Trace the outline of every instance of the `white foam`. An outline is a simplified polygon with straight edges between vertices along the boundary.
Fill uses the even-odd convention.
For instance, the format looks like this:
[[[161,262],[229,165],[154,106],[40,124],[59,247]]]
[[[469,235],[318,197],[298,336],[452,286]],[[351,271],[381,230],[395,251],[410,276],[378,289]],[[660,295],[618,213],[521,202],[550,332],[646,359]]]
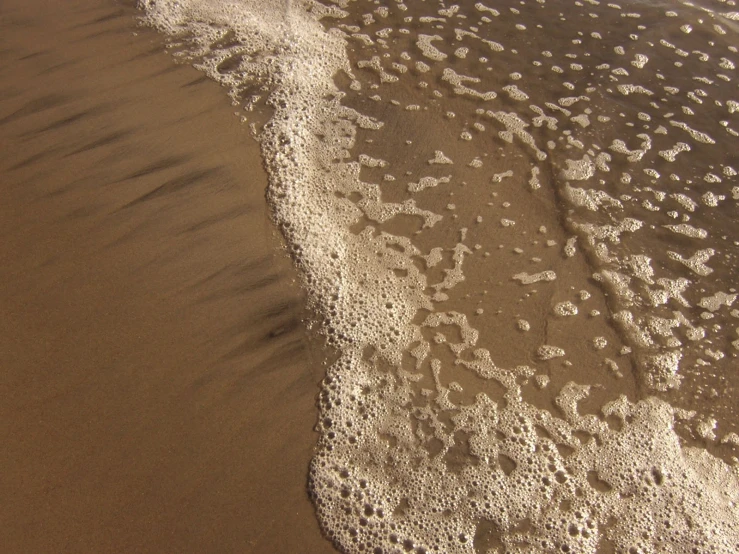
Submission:
[[[573,303],[569,301],[565,301],[559,303],[554,306],[553,311],[555,314],[561,317],[572,316],[577,315],[578,311],[577,307]]]
[[[442,61],[448,57],[448,56],[437,48],[432,43],[436,41],[443,41],[442,37],[438,35],[431,35],[419,34],[416,45],[425,57],[434,61]]]
[[[555,346],[549,345],[541,345],[537,351],[537,356],[542,360],[550,360],[556,358],[565,356],[565,351],[561,348]]]
[[[682,234],[694,238],[705,239],[708,235],[706,230],[694,227],[691,225],[682,223],[684,224],[667,225],[664,227],[676,233]]]
[[[678,253],[672,251],[668,251],[668,256],[672,259],[677,261],[689,268],[689,269],[698,275],[705,276],[712,273],[713,269],[706,265],[706,262],[715,254],[715,250],[711,248],[699,250],[689,258],[685,258]]]
[[[440,150],[435,150],[433,158],[428,160],[428,164],[438,164],[442,165],[449,164],[453,164],[453,161],[448,157]]]
[[[548,282],[552,281],[556,279],[556,273],[551,270],[548,270],[537,273],[531,275],[525,272],[520,273],[513,276],[513,279],[520,281],[523,285],[528,285],[543,281]]]
[[[409,192],[419,192],[428,188],[436,187],[440,184],[450,183],[451,176],[445,176],[439,177],[427,176],[422,178],[417,182],[413,182],[409,183],[407,188]]]
[[[570,382],[556,396],[557,412],[540,409],[524,401],[521,384],[532,379],[543,389],[550,379],[528,363],[509,368],[498,367],[464,314],[443,308],[453,288],[464,281],[463,262],[473,254],[462,239],[454,248],[421,251],[411,239],[383,232],[380,224],[402,214],[418,216],[428,228],[442,219],[413,201],[383,202],[380,186],[359,179],[363,167],[383,168],[378,157],[352,158],[358,127],[382,125],[344,106],[333,77],[353,72],[346,53],[346,31],[325,28],[356,4],[340,1],[327,6],[317,2],[150,0],[145,3],[150,23],[173,35],[203,71],[231,89],[234,97],[257,78],[268,92],[273,118],[259,135],[270,180],[268,195],[272,212],[296,261],[311,309],[338,359],[330,365],[319,396],[319,443],[311,466],[310,489],[324,533],[344,552],[471,554],[481,551],[476,537],[488,533],[508,552],[577,552],[595,554],[607,539],[617,551],[687,553],[694,549],[726,554],[735,553],[739,542],[739,476],[736,470],[700,448],[684,446],[674,431],[681,412],[655,397],[632,402],[623,396],[602,406],[598,414],[580,414],[578,404],[590,395],[590,387]],[[612,215],[630,200],[573,189],[572,198],[600,204],[592,219],[567,225],[602,262],[621,265],[597,273],[605,289],[629,307],[612,316],[638,348],[648,386],[665,391],[679,384],[682,357],[674,329],[687,329],[686,316],[661,316],[642,310],[635,283],[648,288],[655,307],[674,302],[687,313],[687,279],[660,277],[644,255],[618,256],[609,251],[606,241],[615,249],[624,234],[650,228],[638,219]],[[503,111],[497,103],[487,113],[502,140],[510,144],[517,138],[540,161],[546,159],[541,135],[556,130],[556,119],[526,119],[522,113]],[[581,134],[561,143],[584,151],[567,169],[593,179],[611,160],[597,156],[592,136]],[[466,392],[461,380],[447,379],[447,370],[464,370],[503,388],[501,399],[482,392],[462,403],[454,396]],[[670,271],[691,271],[690,278],[707,276],[713,249],[703,249],[688,257],[673,251]],[[246,56],[236,72],[217,71],[224,56],[219,40],[237,42]],[[450,63],[434,33],[418,39],[420,52],[438,64]],[[627,136],[611,150],[638,164],[650,154],[651,142],[646,134],[639,149],[626,148]],[[515,273],[514,280],[552,290],[557,272]],[[486,82],[454,73],[446,73],[474,102],[497,100],[488,93],[470,94],[468,84]],[[370,70],[387,67],[381,38],[367,42]],[[355,20],[368,26],[396,12],[390,2]],[[681,122],[669,121],[696,141],[713,145],[711,137]],[[545,344],[530,363],[565,355],[563,348]],[[716,295],[704,297],[708,315],[720,314],[728,299],[723,296],[715,313]],[[430,283],[420,265],[441,267],[442,281]],[[433,352],[440,347],[454,355],[449,369]],[[703,351],[714,363],[724,352],[703,344]],[[445,17],[460,17],[466,7],[443,7]],[[576,237],[568,238],[565,255],[577,256]],[[684,207],[697,205],[686,195],[670,197]],[[530,222],[496,232],[519,235]],[[595,348],[608,348],[604,337],[587,338]],[[373,223],[363,231],[351,231],[363,217]],[[551,362],[552,376],[573,364]],[[498,11],[478,3],[475,9],[497,17]],[[541,333],[545,323],[536,320],[529,338]],[[633,170],[635,186],[643,178],[643,165]],[[685,332],[701,341],[698,325]],[[419,61],[415,71],[432,71],[428,64]],[[610,359],[609,371],[618,377],[618,365]],[[714,427],[706,423],[703,435],[710,437]],[[462,125],[472,124],[460,107]],[[622,174],[623,157],[612,162]],[[537,343],[556,341],[540,334]],[[563,103],[556,113],[570,114]],[[404,80],[410,76],[391,65]]]
[[[457,74],[452,68],[445,68],[442,75],[442,80],[448,82],[453,86],[454,93],[460,95],[467,95],[479,98],[483,100],[491,100],[497,97],[497,93],[493,91],[484,92],[480,92],[466,85],[465,83],[479,83],[482,79],[475,77],[468,76]]]
[[[670,125],[681,129],[686,132],[696,141],[701,143],[710,144],[715,144],[715,140],[705,133],[694,129],[689,126],[685,123],[680,121],[670,120]]]

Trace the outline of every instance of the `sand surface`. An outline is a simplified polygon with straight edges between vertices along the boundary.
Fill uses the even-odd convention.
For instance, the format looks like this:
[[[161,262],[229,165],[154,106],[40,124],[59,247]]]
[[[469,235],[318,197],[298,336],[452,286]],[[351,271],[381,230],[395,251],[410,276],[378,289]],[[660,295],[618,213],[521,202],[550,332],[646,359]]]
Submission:
[[[266,183],[257,145],[235,116],[222,89],[189,66],[174,64],[155,31],[135,27],[133,4],[104,0],[6,0],[0,4],[0,392],[0,543],[4,553],[113,552],[331,552],[321,535],[306,490],[306,472],[315,441],[315,395],[324,370],[302,327],[302,298],[289,261],[268,218],[264,195]]]
[[[149,21],[170,32],[172,21],[187,21],[190,43],[170,38],[175,64],[160,34],[136,25],[135,0],[0,0],[0,473],[0,552],[333,552],[321,535],[306,492],[308,467],[322,527],[345,552],[389,551],[482,552],[544,535],[561,551],[645,550],[641,540],[718,549],[723,535],[735,537],[736,481],[714,481],[703,451],[728,475],[737,465],[736,374],[736,180],[733,117],[734,15],[716,15],[728,31],[692,8],[624,1],[634,13],[609,12],[621,6],[578,2],[559,14],[559,2],[468,4],[443,9],[425,0],[382,7],[372,0],[355,1],[342,19],[321,24],[346,35],[346,47],[329,39],[297,2],[236,1],[225,16],[216,0],[176,2]],[[262,136],[273,181],[270,199],[303,273],[304,295],[265,205],[266,175],[252,133],[268,120],[266,82],[285,95]],[[306,332],[306,294],[317,313],[311,328],[339,349],[329,357]],[[314,61],[333,48],[354,74],[318,70]],[[634,496],[627,474],[661,488],[662,493]],[[598,532],[578,532],[582,510],[597,513]],[[621,469],[615,452],[626,453],[628,471]]]

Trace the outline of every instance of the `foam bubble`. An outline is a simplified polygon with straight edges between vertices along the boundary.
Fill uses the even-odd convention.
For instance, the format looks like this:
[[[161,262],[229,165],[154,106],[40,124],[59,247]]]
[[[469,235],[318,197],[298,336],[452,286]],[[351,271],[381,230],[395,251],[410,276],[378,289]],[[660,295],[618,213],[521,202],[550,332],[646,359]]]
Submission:
[[[425,57],[434,61],[444,61],[448,56],[437,48],[432,43],[435,41],[443,41],[442,37],[438,35],[431,35],[419,34],[416,44],[419,49]]]
[[[559,303],[554,306],[553,310],[555,314],[561,317],[572,316],[577,315],[578,311],[577,307],[572,302],[568,301],[564,301]]]
[[[619,349],[615,333],[595,330],[581,339],[611,383],[628,373],[632,357],[647,390],[671,391],[681,383],[681,366],[701,356],[702,363],[721,364],[730,348],[709,344],[737,295],[707,290],[705,276],[724,273],[719,247],[693,251],[696,238],[716,247],[708,215],[720,216],[734,175],[703,163],[696,154],[714,143],[713,110],[733,110],[714,84],[705,87],[725,108],[693,90],[690,125],[672,119],[679,106],[679,86],[656,95],[654,66],[665,65],[649,48],[655,8],[644,7],[639,28],[618,16],[621,6],[593,1],[573,5],[607,38],[593,46],[585,34],[553,40],[547,59],[557,73],[582,72],[565,85],[572,95],[559,99],[545,80],[552,75],[520,43],[537,35],[504,32],[525,21],[527,29],[558,19],[550,3],[517,4],[513,16],[478,3],[474,7],[400,4],[242,1],[147,0],[148,21],[176,38],[182,53],[230,90],[235,101],[258,82],[274,114],[259,136],[270,177],[268,201],[297,265],[317,326],[337,353],[320,390],[319,444],[310,469],[310,490],[324,533],[345,553],[414,551],[459,554],[488,551],[597,553],[607,541],[617,552],[736,552],[738,543],[738,471],[701,448],[683,445],[675,430],[686,415],[661,399],[616,397],[594,413],[578,409],[595,389],[563,379],[560,374],[578,369],[578,359],[541,363],[576,352],[547,324],[566,325],[580,318],[545,319],[520,313],[506,315],[531,343],[522,364],[500,367],[465,314],[449,308],[456,288],[466,288],[464,266],[478,255],[465,245],[466,229],[455,246],[420,248],[421,240],[387,232],[383,225],[408,214],[427,230],[443,219],[420,200],[454,190],[451,176],[420,177],[408,187],[418,201],[397,185],[369,183],[359,177],[406,160],[374,153],[356,155],[358,129],[382,129],[382,123],[345,106],[341,98],[363,99],[361,87],[336,88],[345,76],[361,85],[398,87],[397,101],[372,106],[395,111],[399,128],[419,114],[401,108],[423,105],[430,91],[409,80],[425,72],[427,83],[448,83],[459,98],[434,95],[425,114],[459,113],[459,118],[444,121],[454,135],[477,141],[449,145],[473,166],[455,166],[455,176],[481,166],[489,140],[516,165],[500,166],[501,157],[490,156],[485,184],[509,166],[514,177],[493,191],[509,194],[503,207],[528,196],[562,219],[546,222],[554,245],[568,235],[563,256],[552,248],[550,257],[516,257],[517,264],[550,263],[551,270],[531,273],[522,264],[510,267],[527,303],[570,285],[570,267],[589,267],[613,314],[587,291],[578,293],[592,317],[610,316],[630,346]],[[501,99],[490,88],[491,80],[467,74],[492,49],[491,74],[501,75],[495,64],[523,60],[516,73],[543,85],[526,88],[531,110],[509,100],[525,87],[508,88]],[[628,72],[593,65],[619,41],[639,49],[628,85],[619,82]],[[678,44],[663,44],[692,70],[700,60],[685,51],[678,14],[659,34]],[[470,53],[452,60],[442,50],[446,23],[439,18],[471,25],[457,40]],[[523,214],[501,219],[496,233],[519,240],[542,225]],[[525,401],[531,385],[552,396],[556,409],[542,410]],[[412,158],[432,173],[448,158],[440,151]],[[716,424],[704,418],[696,427],[702,440],[717,440]],[[365,62],[355,76],[347,53],[347,39]],[[448,217],[473,218],[461,194]],[[650,135],[634,132],[664,118],[670,122]],[[648,240],[656,234],[672,236],[669,251]],[[475,303],[476,321],[500,315]],[[677,179],[654,184],[668,162]],[[390,34],[401,10],[409,32]],[[413,52],[393,63],[394,42]],[[492,385],[485,390],[467,386],[470,377]],[[241,55],[233,72],[222,61]],[[688,134],[691,144],[674,142],[681,131]],[[583,189],[566,184],[566,179],[582,181]],[[696,305],[706,314],[691,320]],[[490,110],[472,113],[484,101]],[[509,50],[491,39],[504,37]],[[710,44],[711,60],[722,60]],[[397,200],[382,197],[390,188]],[[605,94],[610,85],[621,95]],[[692,352],[681,343],[695,341]]]
[[[537,273],[531,275],[525,272],[520,273],[513,276],[513,279],[521,282],[522,284],[527,285],[533,284],[542,281],[548,282],[556,279],[556,273],[551,270],[548,270]]]
[[[550,360],[556,358],[565,356],[565,351],[561,348],[555,346],[549,345],[542,345],[537,351],[537,356],[542,360]]]

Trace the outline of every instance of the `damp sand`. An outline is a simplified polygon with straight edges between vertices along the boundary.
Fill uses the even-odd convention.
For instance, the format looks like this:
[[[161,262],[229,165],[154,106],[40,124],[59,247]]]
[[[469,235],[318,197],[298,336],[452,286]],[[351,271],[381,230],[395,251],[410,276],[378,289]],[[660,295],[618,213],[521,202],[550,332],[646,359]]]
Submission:
[[[266,181],[257,147],[246,126],[240,124],[221,88],[188,65],[175,65],[156,32],[136,27],[132,4],[99,0],[54,2],[10,0],[0,6],[0,387],[0,544],[6,553],[121,552],[332,552],[330,544],[322,538],[306,489],[307,468],[315,443],[315,398],[322,373],[320,360],[304,337],[302,296],[294,281],[293,270],[268,217],[264,196]]]

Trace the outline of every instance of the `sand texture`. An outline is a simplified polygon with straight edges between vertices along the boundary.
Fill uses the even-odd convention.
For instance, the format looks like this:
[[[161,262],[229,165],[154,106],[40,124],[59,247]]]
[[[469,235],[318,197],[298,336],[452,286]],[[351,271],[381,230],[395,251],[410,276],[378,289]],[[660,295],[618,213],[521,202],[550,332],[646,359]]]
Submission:
[[[136,28],[133,4],[98,0],[50,1],[7,0],[0,4],[0,443],[0,550],[7,553],[122,552],[332,552],[320,534],[306,490],[306,474],[314,443],[315,397],[322,370],[304,335],[302,296],[267,212],[259,151],[246,126],[238,123],[221,88],[187,65],[176,65],[153,30]]]

